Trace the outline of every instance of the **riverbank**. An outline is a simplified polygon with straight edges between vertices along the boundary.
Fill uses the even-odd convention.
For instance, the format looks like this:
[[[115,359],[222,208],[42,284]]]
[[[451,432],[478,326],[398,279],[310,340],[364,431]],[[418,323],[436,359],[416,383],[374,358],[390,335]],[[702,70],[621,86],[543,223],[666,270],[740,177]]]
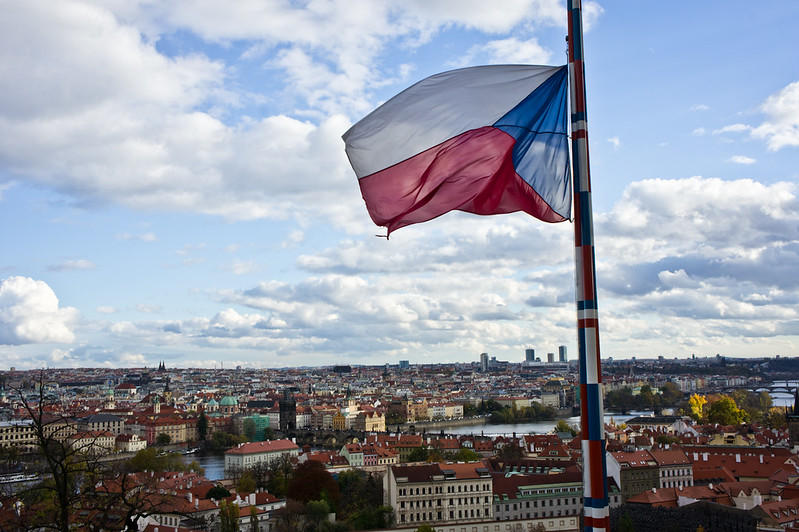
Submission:
[[[413,427],[416,432],[435,430],[445,428],[482,425],[488,424],[489,416],[476,416],[467,418],[431,421],[420,421],[412,423],[404,423],[397,426],[401,432],[407,432]],[[394,427],[394,424],[390,427],[386,426],[387,430]]]

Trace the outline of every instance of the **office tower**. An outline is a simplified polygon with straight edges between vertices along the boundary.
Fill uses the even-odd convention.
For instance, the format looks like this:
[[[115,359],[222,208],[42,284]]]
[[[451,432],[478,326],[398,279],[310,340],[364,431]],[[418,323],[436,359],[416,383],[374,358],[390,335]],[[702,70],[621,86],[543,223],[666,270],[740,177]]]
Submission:
[[[554,353],[549,352],[551,353],[547,353],[547,362],[550,363],[554,363]]]
[[[525,362],[531,363],[535,361],[535,349],[526,349],[525,352]]]
[[[567,362],[567,348],[565,345],[561,345],[558,349],[559,357],[559,362]]]
[[[481,353],[480,356],[480,363],[481,371],[486,372],[488,371],[489,364],[488,357],[488,353]]]

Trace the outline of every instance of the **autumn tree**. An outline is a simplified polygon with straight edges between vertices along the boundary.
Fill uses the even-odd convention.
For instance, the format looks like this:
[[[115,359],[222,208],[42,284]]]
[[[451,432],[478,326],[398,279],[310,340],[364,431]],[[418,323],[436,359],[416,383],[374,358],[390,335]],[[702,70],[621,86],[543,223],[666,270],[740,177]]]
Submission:
[[[338,485],[333,477],[320,462],[310,460],[301,464],[295,469],[293,477],[288,486],[287,494],[289,498],[305,503],[314,500],[325,500],[333,512],[339,506],[340,494]]]
[[[692,394],[689,399],[689,414],[691,418],[698,422],[703,422],[705,418],[704,408],[707,403],[707,398],[704,396],[696,394]]]
[[[577,432],[574,427],[568,424],[568,422],[562,419],[555,424],[554,430],[559,433],[570,433],[574,437]]]
[[[715,423],[722,425],[737,425],[745,421],[748,417],[744,411],[738,408],[733,399],[729,396],[723,395],[710,404],[707,415],[708,422]]]

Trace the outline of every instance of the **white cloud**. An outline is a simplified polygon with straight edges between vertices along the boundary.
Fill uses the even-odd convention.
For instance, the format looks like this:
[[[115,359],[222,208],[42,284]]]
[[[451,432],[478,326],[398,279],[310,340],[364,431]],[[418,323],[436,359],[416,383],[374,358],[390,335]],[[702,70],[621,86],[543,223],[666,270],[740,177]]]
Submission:
[[[691,112],[692,111],[706,111],[710,109],[709,105],[703,104],[695,104],[690,107]]]
[[[734,155],[729,158],[729,162],[737,164],[750,165],[755,163],[756,159],[747,156],[741,155]]]
[[[775,151],[784,147],[799,146],[799,80],[790,84],[777,93],[768,97],[761,107],[763,111],[768,117],[766,121],[752,130],[752,136],[766,139],[770,150]]]
[[[294,247],[303,241],[305,237],[304,231],[300,230],[295,230],[288,234],[286,239],[281,243],[281,247],[286,248]]]
[[[692,132],[692,135],[697,136],[702,136],[706,134],[706,131],[704,127],[697,127],[699,128],[695,128]]]
[[[135,307],[137,311],[144,313],[158,313],[162,311],[162,306],[155,304],[137,304]]]
[[[490,41],[482,45],[475,45],[468,50],[464,57],[459,60],[456,64],[464,66],[475,62],[493,64],[550,64],[552,53],[541,46],[534,37],[523,41],[511,36],[511,38]]]
[[[713,131],[712,134],[715,135],[730,133],[739,133],[751,130],[751,126],[745,124],[739,123],[728,125]]]
[[[107,314],[112,314],[117,312],[116,308],[112,306],[99,306],[95,309],[98,313]]]
[[[608,142],[613,146],[614,150],[618,150],[621,144],[621,142],[618,136],[614,136],[607,139]]]
[[[59,307],[59,302],[56,295],[47,283],[27,277],[18,276],[6,278],[0,283],[0,344],[10,344],[15,345],[33,343],[71,343],[75,338],[72,328],[78,319],[78,310],[72,307]]]
[[[157,240],[156,235],[152,232],[147,232],[139,234],[124,233],[120,233],[114,236],[117,240],[139,240],[145,242],[152,242]]]
[[[241,275],[248,274],[253,272],[257,269],[257,265],[254,261],[250,261],[234,260],[230,266],[230,270],[236,275]]]
[[[47,268],[51,271],[59,271],[82,270],[90,270],[96,267],[94,263],[86,259],[70,259],[57,264],[52,265]]]

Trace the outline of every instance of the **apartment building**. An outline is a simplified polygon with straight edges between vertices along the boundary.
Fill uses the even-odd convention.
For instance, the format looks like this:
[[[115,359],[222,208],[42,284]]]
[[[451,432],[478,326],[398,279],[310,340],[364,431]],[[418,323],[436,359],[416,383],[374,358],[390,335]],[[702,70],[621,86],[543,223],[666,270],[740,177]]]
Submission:
[[[460,522],[493,519],[492,504],[492,478],[488,469],[480,462],[471,463],[450,463],[411,465],[395,465],[388,467],[384,480],[384,503],[394,508],[397,526],[426,524],[435,525],[443,525]]]
[[[279,459],[283,456],[292,457],[297,457],[299,454],[299,447],[291,441],[286,439],[278,440],[244,443],[225,452],[225,471],[246,469],[260,463],[269,463]]]

